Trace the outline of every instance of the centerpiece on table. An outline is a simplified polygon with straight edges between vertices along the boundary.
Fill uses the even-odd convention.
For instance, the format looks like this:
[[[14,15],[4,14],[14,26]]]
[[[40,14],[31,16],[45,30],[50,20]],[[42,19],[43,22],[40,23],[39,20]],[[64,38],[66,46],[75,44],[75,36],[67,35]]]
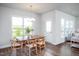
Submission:
[[[26,27],[25,32],[26,30],[26,34],[28,37],[28,39],[31,37],[33,29],[31,26],[27,26],[29,27]]]

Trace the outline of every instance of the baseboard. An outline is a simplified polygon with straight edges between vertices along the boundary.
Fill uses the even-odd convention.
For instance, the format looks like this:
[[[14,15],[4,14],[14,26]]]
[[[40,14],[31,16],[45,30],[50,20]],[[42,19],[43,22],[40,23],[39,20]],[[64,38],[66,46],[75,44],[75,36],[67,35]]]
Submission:
[[[62,45],[67,42],[65,41],[61,43],[56,45],[56,46],[61,45]]]
[[[46,40],[46,44],[49,44],[55,46],[64,44],[65,42],[60,43],[56,45],[51,43],[47,41]]]
[[[51,42],[46,41],[46,44],[50,44],[53,45],[55,44],[49,43]]]
[[[11,45],[9,44],[7,45],[0,46],[0,49],[11,47]]]

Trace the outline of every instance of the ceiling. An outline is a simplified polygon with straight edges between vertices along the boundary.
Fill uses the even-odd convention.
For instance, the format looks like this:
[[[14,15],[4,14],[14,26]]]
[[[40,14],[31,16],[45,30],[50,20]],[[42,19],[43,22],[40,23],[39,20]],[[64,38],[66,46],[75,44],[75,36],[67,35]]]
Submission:
[[[31,11],[37,13],[41,13],[39,14],[43,13],[54,10],[59,10],[64,12],[75,16],[79,16],[79,3],[0,3],[0,6],[5,7],[11,8],[24,10],[27,11]],[[32,8],[31,6],[32,4]]]

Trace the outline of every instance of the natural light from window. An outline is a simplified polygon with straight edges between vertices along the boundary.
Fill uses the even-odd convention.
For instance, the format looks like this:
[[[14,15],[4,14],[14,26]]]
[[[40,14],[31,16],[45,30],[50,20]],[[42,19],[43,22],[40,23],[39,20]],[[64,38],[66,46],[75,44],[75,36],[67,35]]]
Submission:
[[[51,32],[51,21],[47,21],[46,24],[46,31],[47,33]]]
[[[61,30],[62,32],[61,37],[67,37],[72,31],[73,33],[74,27],[74,20],[71,20],[67,19],[69,20],[65,19],[61,19]]]

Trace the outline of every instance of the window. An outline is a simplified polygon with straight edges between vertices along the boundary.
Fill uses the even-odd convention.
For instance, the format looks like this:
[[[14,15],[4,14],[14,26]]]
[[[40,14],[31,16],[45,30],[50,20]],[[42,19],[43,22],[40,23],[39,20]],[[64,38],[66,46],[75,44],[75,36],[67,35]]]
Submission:
[[[19,36],[23,36],[23,21],[21,17],[12,17],[12,36],[15,37]]]
[[[46,32],[51,32],[51,21],[47,21],[46,24]]]
[[[33,18],[28,18],[16,17],[12,17],[12,36],[13,38],[16,37],[20,36],[18,37],[22,36],[26,36],[27,35],[26,33],[26,29],[28,26],[31,30],[33,28],[32,24],[33,26],[33,21],[35,21],[35,19]]]
[[[29,29],[33,29],[33,23],[31,23],[35,20],[31,20],[34,18],[24,18],[24,35],[26,35],[26,28],[29,27],[31,28]],[[29,33],[32,34],[32,33],[33,32]]]
[[[64,28],[65,24],[64,26],[65,20],[63,19],[61,19],[61,30],[64,31]]]

